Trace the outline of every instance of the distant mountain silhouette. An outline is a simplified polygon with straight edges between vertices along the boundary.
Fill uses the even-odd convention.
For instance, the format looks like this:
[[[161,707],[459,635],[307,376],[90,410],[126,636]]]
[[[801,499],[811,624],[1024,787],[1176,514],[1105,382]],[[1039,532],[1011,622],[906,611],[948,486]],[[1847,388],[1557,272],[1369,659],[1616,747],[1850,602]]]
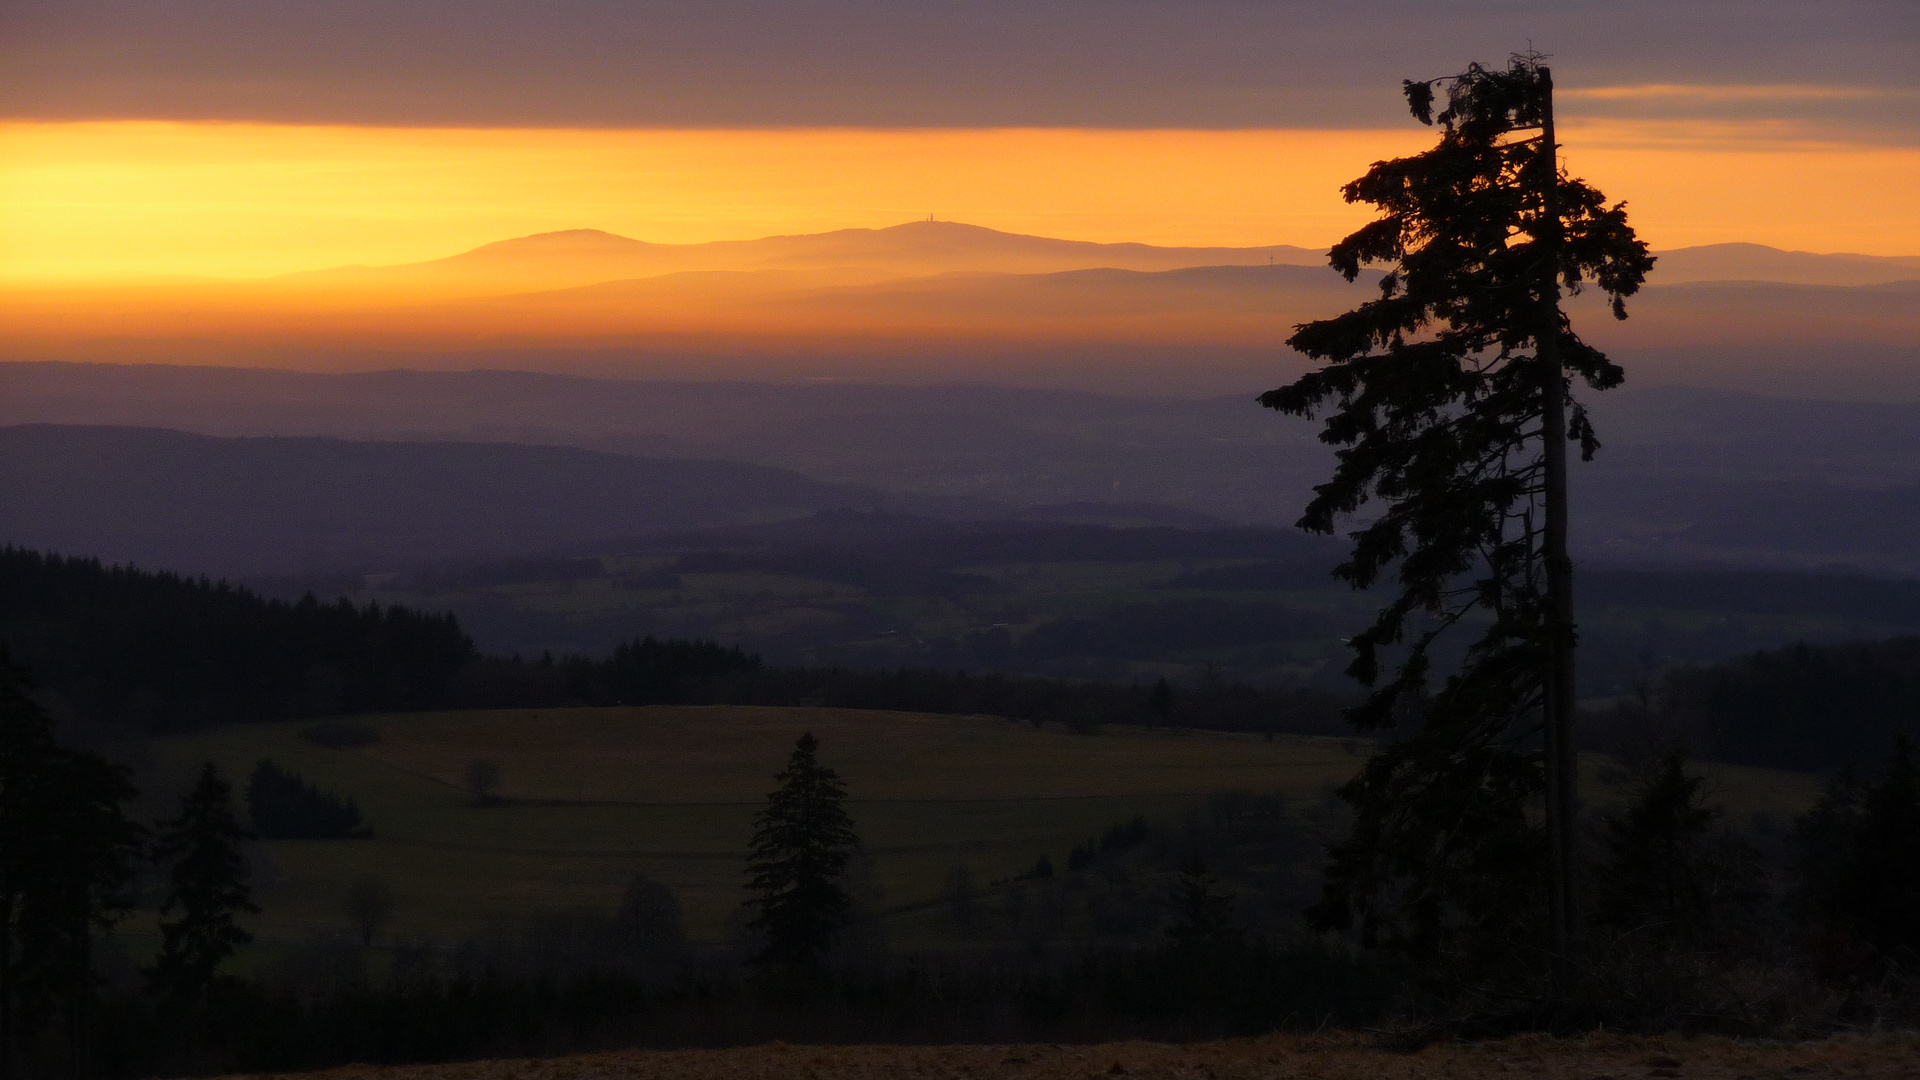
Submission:
[[[1648,281],[1657,285],[1718,281],[1762,281],[1804,285],[1859,286],[1920,279],[1920,256],[1895,257],[1848,254],[1821,254],[1784,250],[1751,243],[1724,243],[1655,252],[1659,259]]]
[[[1135,243],[1094,243],[1016,234],[956,222],[918,221],[890,227],[683,245],[649,243],[591,229],[566,230],[499,241],[443,259],[395,266],[338,268],[285,276],[278,284],[310,288],[362,289],[399,287],[447,295],[550,289],[695,271],[803,270],[818,280],[839,282],[881,280],[959,272],[1040,273],[1101,268],[1153,271],[1215,265],[1326,265],[1325,251],[1282,245],[1248,248],[1160,247]]]
[[[696,271],[802,270],[823,283],[844,284],[953,273],[1043,274],[1092,269],[1163,271],[1208,266],[1290,265],[1326,268],[1326,250],[1283,245],[1256,247],[1164,247],[1135,243],[1098,243],[1016,234],[955,222],[919,221],[888,227],[696,244],[654,244],[593,229],[564,230],[498,241],[445,258],[395,266],[352,266],[288,275],[279,284],[311,288],[404,288],[445,295],[538,291]],[[1894,257],[1788,251],[1751,243],[1723,243],[1662,251],[1652,281],[1658,285],[1710,281],[1768,281],[1792,284],[1850,286],[1920,279],[1920,256]]]
[[[51,286],[0,290],[0,358],[209,362],[332,370],[486,367],[678,379],[854,378],[885,381],[975,381],[1089,389],[1208,394],[1286,382],[1306,366],[1283,345],[1296,324],[1346,311],[1371,294],[1375,270],[1348,284],[1313,250],[1297,248],[1175,248],[1066,241],[930,220],[889,227],[694,245],[653,244],[592,230],[571,230],[501,241],[447,258],[403,266],[342,268],[263,281],[88,288]],[[1644,378],[1821,397],[1920,394],[1920,258],[1809,254],[1744,243],[1665,251],[1625,323],[1614,322],[1589,293],[1571,304],[1584,332]]]

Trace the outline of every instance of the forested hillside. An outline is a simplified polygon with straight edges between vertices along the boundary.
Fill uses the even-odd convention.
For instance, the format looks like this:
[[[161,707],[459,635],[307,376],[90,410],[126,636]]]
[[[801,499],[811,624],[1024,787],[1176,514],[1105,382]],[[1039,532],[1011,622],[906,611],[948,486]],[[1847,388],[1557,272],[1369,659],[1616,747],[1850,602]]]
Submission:
[[[842,667],[764,666],[758,656],[709,641],[650,637],[623,643],[601,656],[482,656],[451,614],[430,615],[400,604],[271,600],[230,584],[6,547],[0,550],[0,639],[55,697],[81,717],[162,734],[215,725],[335,714],[432,709],[677,703],[818,704],[932,713],[989,714],[1089,731],[1109,723],[1328,734],[1343,732],[1334,694],[1217,683],[1183,688],[1156,704],[1149,685],[1083,682],[927,669],[860,670]]]
[[[635,639],[601,655],[525,658],[482,655],[451,614],[428,614],[402,604],[273,600],[228,583],[9,548],[0,550],[0,637],[46,688],[82,716],[159,733],[230,723],[374,711],[659,703],[794,704],[1004,716],[1090,731],[1102,724],[1167,724],[1223,730],[1340,734],[1342,698],[1335,692],[1217,681],[1177,682],[1164,708],[1153,704],[1150,680],[1076,681],[917,665],[881,669],[765,663],[737,647],[677,638]],[[1651,683],[1649,695],[1604,709],[1592,722],[1592,740],[1607,745],[1623,735],[1678,734],[1706,759],[1795,769],[1836,767],[1876,759],[1895,731],[1920,732],[1920,637],[1796,646],[1671,669]],[[1657,591],[1667,604],[1733,613],[1776,609],[1802,615],[1818,607],[1905,625],[1914,590],[1907,584],[1775,575],[1643,574],[1616,571],[1594,575],[1592,592],[1601,605],[1629,603]],[[1283,562],[1244,564],[1193,573],[1172,586],[1255,590],[1300,584],[1303,568]],[[1028,649],[1055,638],[1119,633],[1123,622],[1068,619],[1035,630]],[[939,576],[942,558],[895,572]],[[1133,540],[1141,544],[1162,534],[1149,529]]]
[[[245,722],[341,712],[423,708],[442,700],[449,683],[475,652],[451,615],[427,615],[399,606],[319,602],[310,595],[296,602],[269,600],[233,585],[12,548],[0,549],[0,637],[45,686],[83,715],[162,733],[226,722]]]
[[[1819,646],[1805,644],[1755,653],[1720,664],[1677,669],[1665,677],[1650,701],[1616,709],[1609,720],[1649,720],[1655,729],[1680,734],[1701,757],[1728,762],[1804,770],[1860,767],[1879,759],[1897,733],[1920,734],[1920,638],[1904,637],[1890,640]]]

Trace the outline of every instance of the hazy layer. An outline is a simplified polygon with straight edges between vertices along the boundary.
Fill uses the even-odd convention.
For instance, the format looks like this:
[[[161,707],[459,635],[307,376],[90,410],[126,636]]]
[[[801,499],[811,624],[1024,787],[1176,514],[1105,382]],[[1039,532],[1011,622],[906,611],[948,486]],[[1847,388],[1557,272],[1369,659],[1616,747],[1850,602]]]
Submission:
[[[0,358],[218,363],[328,370],[497,367],[671,378],[858,378],[897,382],[969,380],[1193,395],[1248,390],[1285,378],[1302,363],[1282,345],[1297,323],[1343,311],[1371,295],[1372,272],[1349,284],[1304,248],[1176,248],[1054,240],[944,222],[919,222],[888,228],[696,245],[655,245],[587,229],[502,241],[450,258],[388,267],[351,267],[259,281],[11,289],[0,295]],[[1621,324],[1588,297],[1571,302],[1580,332],[1656,379],[1800,393],[1911,396],[1920,386],[1920,258],[1810,255],[1746,244],[1669,252]]]
[[[1086,240],[1184,246],[1328,245],[1371,217],[1368,207],[1344,204],[1338,189],[1375,161],[1430,146],[1433,133],[1407,119],[1392,128],[1366,130],[1132,131],[1057,130],[469,130],[144,123],[0,124],[0,278],[98,281],[157,276],[254,277],[347,264],[393,264],[432,259],[510,236],[590,226],[654,242],[684,243],[882,226],[933,215],[1015,232]],[[1920,220],[1909,211],[1920,149],[1822,142],[1766,125],[1620,119],[1561,125],[1569,168],[1630,205],[1635,226],[1657,248],[1753,241],[1786,249],[1898,255],[1920,253]]]

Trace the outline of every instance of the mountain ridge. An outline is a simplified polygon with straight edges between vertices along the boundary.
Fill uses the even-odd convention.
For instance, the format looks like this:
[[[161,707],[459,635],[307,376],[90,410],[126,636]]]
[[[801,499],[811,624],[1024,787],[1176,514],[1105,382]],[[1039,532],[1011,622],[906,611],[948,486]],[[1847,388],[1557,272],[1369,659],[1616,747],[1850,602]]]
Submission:
[[[439,279],[450,288],[465,279],[517,269],[522,275],[585,284],[702,269],[865,270],[875,274],[924,276],[953,271],[1044,273],[1091,269],[1170,270],[1206,266],[1288,265],[1326,267],[1325,250],[1284,244],[1255,246],[1163,246],[1132,242],[1093,242],[1008,232],[960,222],[917,221],[877,228],[855,228],[687,244],[662,244],[591,228],[564,229],[502,239],[436,259],[380,266],[355,265],[304,271],[272,279],[283,284],[351,285],[353,277],[384,282]],[[1806,252],[1743,242],[1729,242],[1661,250],[1651,281],[1660,284],[1724,281],[1756,281],[1821,285],[1865,285],[1920,278],[1920,257]]]
[[[1251,247],[1166,247],[1132,242],[1102,243],[1017,234],[958,222],[918,221],[880,228],[857,228],[689,244],[661,244],[588,228],[551,231],[495,241],[437,259],[386,266],[351,266],[305,271],[272,279],[276,284],[345,288],[402,283],[445,289],[542,281],[552,288],[689,271],[785,269],[812,271],[864,271],[875,277],[915,276],[958,271],[1039,273],[1098,268],[1161,270],[1203,265],[1324,265],[1324,252],[1287,245]]]

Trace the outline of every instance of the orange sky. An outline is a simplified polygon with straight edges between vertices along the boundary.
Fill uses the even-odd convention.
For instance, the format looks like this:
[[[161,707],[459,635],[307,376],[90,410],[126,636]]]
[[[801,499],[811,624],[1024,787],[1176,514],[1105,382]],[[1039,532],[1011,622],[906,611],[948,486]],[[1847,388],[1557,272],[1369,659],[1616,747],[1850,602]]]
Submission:
[[[1039,129],[857,130],[853,129],[677,130],[432,129],[201,123],[0,123],[0,278],[98,280],[154,275],[257,276],[350,263],[380,264],[436,258],[507,236],[586,226],[659,242],[691,242],[897,223],[930,214],[1011,231],[1078,239],[1190,245],[1325,245],[1366,218],[1367,210],[1343,205],[1336,188],[1377,158],[1415,151],[1433,140],[1425,129],[1224,131]],[[1630,204],[1634,223],[1656,248],[1740,240],[1817,251],[1920,255],[1920,148],[1808,143],[1760,126],[1607,121],[1563,127],[1569,167]]]

